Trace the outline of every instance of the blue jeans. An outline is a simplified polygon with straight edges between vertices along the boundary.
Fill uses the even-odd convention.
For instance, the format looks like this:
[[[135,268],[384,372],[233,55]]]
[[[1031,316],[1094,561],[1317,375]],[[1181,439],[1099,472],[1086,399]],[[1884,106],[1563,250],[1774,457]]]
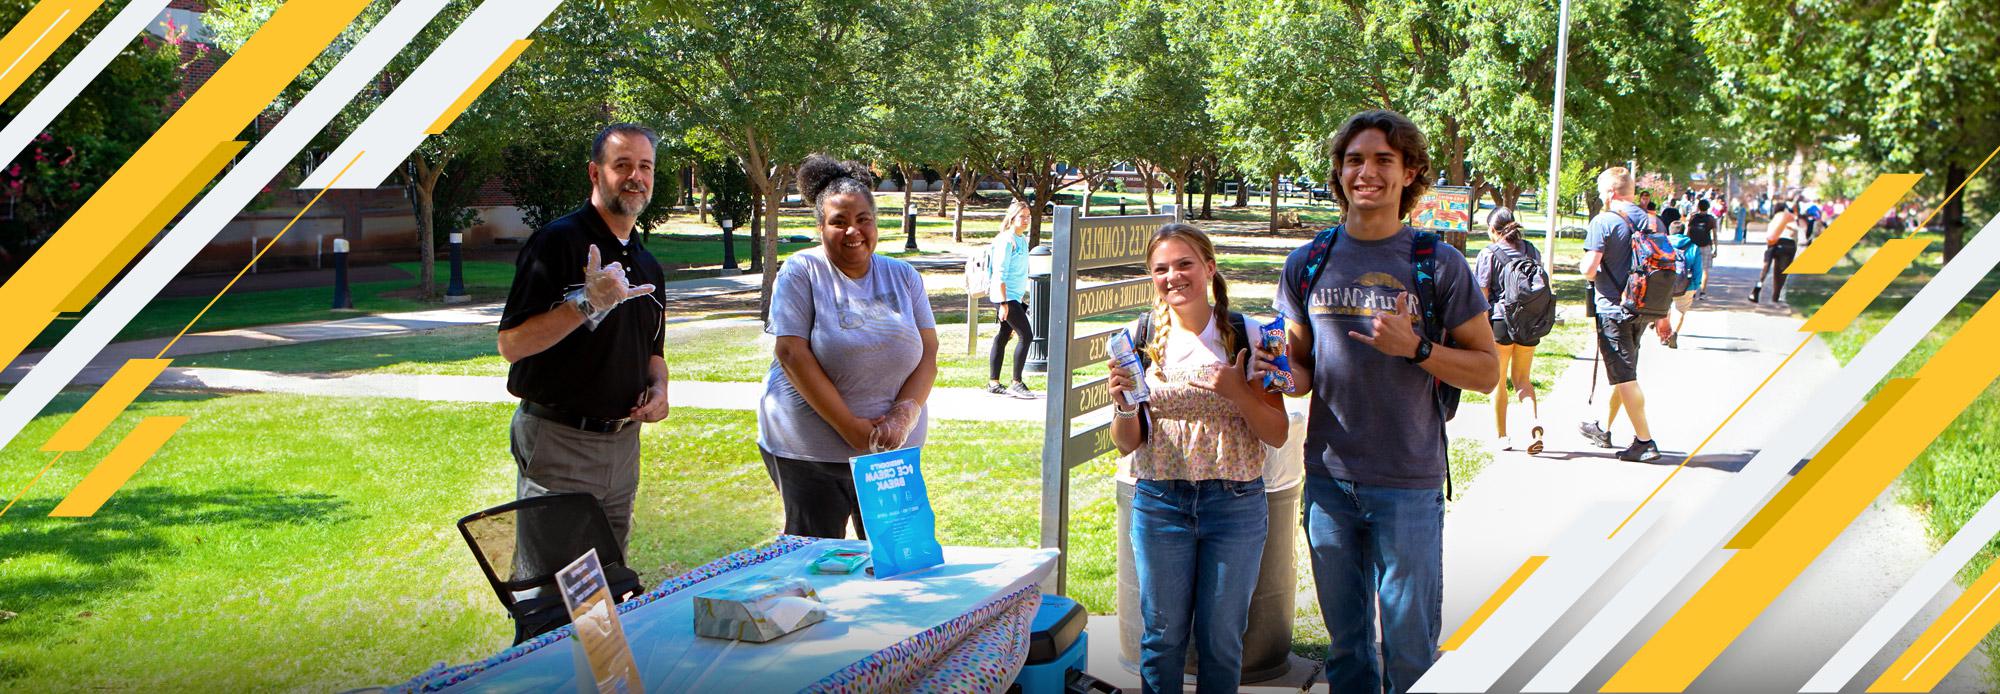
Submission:
[[[1358,484],[1317,474],[1306,475],[1304,527],[1307,534],[1317,595],[1330,637],[1329,653],[1324,667],[1331,692],[1406,692],[1434,662],[1441,628],[1443,493],[1437,489],[1410,489]],[[1379,667],[1376,650],[1375,617],[1378,606],[1382,634]]]
[[[1138,480],[1132,504],[1130,530],[1144,627],[1140,642],[1142,692],[1181,692],[1190,631],[1198,654],[1197,692],[1237,692],[1241,672],[1243,639],[1269,525],[1268,509],[1262,479],[1243,482],[1224,480]]]

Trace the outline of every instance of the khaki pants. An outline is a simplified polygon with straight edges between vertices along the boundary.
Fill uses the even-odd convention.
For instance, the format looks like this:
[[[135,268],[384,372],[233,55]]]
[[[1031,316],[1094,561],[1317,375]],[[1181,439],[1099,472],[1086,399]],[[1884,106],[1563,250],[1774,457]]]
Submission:
[[[517,465],[517,499],[566,492],[585,492],[595,496],[604,509],[622,552],[627,550],[633,505],[638,483],[639,425],[634,423],[615,433],[588,432],[535,417],[517,409],[511,423],[510,448]]]

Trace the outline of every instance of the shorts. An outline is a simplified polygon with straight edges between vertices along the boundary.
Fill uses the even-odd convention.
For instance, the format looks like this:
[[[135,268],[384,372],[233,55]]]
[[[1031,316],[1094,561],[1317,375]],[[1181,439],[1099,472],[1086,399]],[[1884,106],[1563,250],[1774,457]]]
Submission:
[[[1796,257],[1797,247],[1797,241],[1786,238],[1781,238],[1776,243],[1768,245],[1763,259],[1768,262],[1774,261],[1788,265]]]
[[[1638,320],[1613,321],[1601,315],[1596,318],[1598,330],[1597,338],[1600,354],[1604,362],[1609,384],[1614,385],[1635,381],[1637,377],[1637,368],[1641,334],[1653,322]]]
[[[1690,290],[1680,295],[1673,297],[1672,302],[1674,307],[1679,313],[1684,314],[1688,313],[1691,309],[1694,303],[1696,297],[1696,293],[1692,288]]]
[[[1496,344],[1503,346],[1518,344],[1511,340],[1507,333],[1505,324],[1502,320],[1495,318],[1490,318],[1492,329]],[[1538,338],[1517,343],[1522,346],[1533,347],[1538,345],[1540,340]]]

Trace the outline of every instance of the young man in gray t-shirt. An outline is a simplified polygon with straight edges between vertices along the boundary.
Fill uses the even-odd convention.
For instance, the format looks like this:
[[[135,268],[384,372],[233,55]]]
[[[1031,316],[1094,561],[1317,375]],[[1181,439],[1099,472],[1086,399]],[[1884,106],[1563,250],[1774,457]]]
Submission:
[[[1601,426],[1597,420],[1581,421],[1578,431],[1599,447],[1613,448],[1611,430],[1622,407],[1628,413],[1634,430],[1634,442],[1616,455],[1619,459],[1636,462],[1652,462],[1661,456],[1652,436],[1646,414],[1643,395],[1637,382],[1640,338],[1647,323],[1627,314],[1623,307],[1623,294],[1632,272],[1633,234],[1640,229],[1657,229],[1657,220],[1632,201],[1633,183],[1629,169],[1614,166],[1600,173],[1597,182],[1600,195],[1609,201],[1605,210],[1589,223],[1580,272],[1591,284],[1599,354],[1613,392],[1608,399],[1608,415]]]
[[[1306,526],[1317,593],[1330,638],[1326,670],[1331,691],[1407,691],[1433,662],[1441,626],[1443,505],[1448,455],[1443,416],[1435,397],[1438,380],[1466,390],[1489,392],[1498,380],[1497,352],[1483,299],[1461,252],[1439,241],[1434,247],[1436,310],[1453,345],[1435,344],[1423,334],[1413,241],[1416,231],[1402,224],[1424,191],[1429,165],[1427,142],[1415,125],[1394,111],[1367,111],[1349,118],[1330,146],[1337,168],[1334,190],[1344,214],[1316,282],[1304,292],[1290,281],[1281,283],[1277,304],[1286,321],[1295,396],[1311,395],[1307,441]],[[1284,276],[1305,278],[1311,244],[1287,258]],[[1374,654],[1380,640],[1380,666]]]

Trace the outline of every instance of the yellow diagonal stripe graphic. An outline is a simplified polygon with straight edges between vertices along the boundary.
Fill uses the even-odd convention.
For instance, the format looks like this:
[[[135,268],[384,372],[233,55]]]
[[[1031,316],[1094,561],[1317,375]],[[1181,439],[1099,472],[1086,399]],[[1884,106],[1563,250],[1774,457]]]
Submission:
[[[1906,269],[1929,247],[1930,241],[1918,238],[1904,238],[1888,241],[1858,270],[1801,326],[1800,330],[1806,332],[1837,333],[1843,331]]]
[[[1801,252],[1786,272],[1793,275],[1826,273],[1876,225],[1893,205],[1904,197],[1924,175],[1921,174],[1883,174],[1872,181],[1859,197]]]
[[[145,418],[101,461],[69,495],[50,512],[50,517],[87,517],[95,514],[108,499],[182,426],[189,420],[183,416]]]
[[[1946,609],[1888,668],[1866,691],[1873,692],[1927,692],[1936,688],[1958,663],[1965,658],[1990,630],[2000,623],[2000,596],[2000,562],[1995,562]]]
[[[1833,467],[1837,466],[1862,436],[1870,432],[1879,421],[1917,382],[1913,379],[1895,379],[1890,381],[1858,412],[1849,420],[1796,477],[1789,482],[1725,545],[1725,549],[1748,549],[1754,547],[1770,529],[1808,494],[1811,490]]]
[[[529,39],[522,39],[512,43],[479,78],[469,85],[466,91],[439,116],[424,132],[429,135],[442,134],[456,118],[504,72],[522,53],[533,41]]]
[[[1609,681],[1603,692],[1682,691],[1903,471],[1944,429],[2000,375],[2000,359],[1991,358],[1992,345],[2000,342],[2000,302],[1989,301],[1917,372],[1914,386],[1843,457],[1846,463],[1827,470],[1824,477],[1753,548],[1736,553]]]
[[[125,242],[177,185],[216,151],[217,145],[231,140],[356,17],[368,0],[319,0],[286,3],[109,179],[64,224],[0,290],[0,363],[10,362],[52,321],[68,296],[93,295],[103,287],[83,284],[102,264],[121,269],[133,256],[105,249],[136,252],[137,247]]]
[[[40,450],[54,452],[75,452],[87,448],[118,415],[125,411],[141,392],[155,380],[172,361],[169,359],[133,359],[127,361],[50,439]]]
[[[0,101],[7,99],[88,17],[101,4],[101,0],[44,0],[27,12],[23,17],[0,41],[0,61],[6,61],[0,68]]]
[[[0,517],[4,516],[20,499],[24,497],[47,472],[67,454],[58,452],[32,479],[20,490],[14,495],[4,507],[0,507]]]
[[[117,257],[133,257],[229,163],[246,144],[240,141],[218,143],[211,152],[186,171],[181,181],[165,194],[133,231],[124,238],[112,252]],[[57,307],[62,311],[82,311],[101,288],[108,285],[123,266],[106,263],[95,267]]]
[[[1514,574],[1453,633],[1451,637],[1440,646],[1440,650],[1447,651],[1455,650],[1460,646],[1515,592],[1550,558],[1546,556],[1530,556]]]

